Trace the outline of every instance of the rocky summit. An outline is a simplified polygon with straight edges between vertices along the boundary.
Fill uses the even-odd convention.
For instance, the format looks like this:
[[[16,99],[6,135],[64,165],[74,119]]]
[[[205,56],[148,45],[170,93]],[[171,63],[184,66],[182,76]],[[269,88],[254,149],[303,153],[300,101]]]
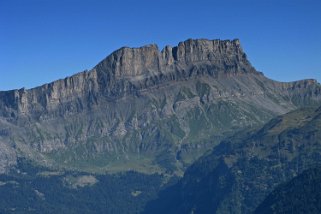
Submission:
[[[223,138],[238,130],[263,124],[273,117],[301,107],[319,105],[321,101],[321,85],[315,80],[304,80],[286,83],[270,80],[252,66],[241,47],[239,40],[226,40],[188,39],[174,47],[166,46],[161,52],[155,44],[137,48],[125,47],[115,51],[90,70],[28,90],[23,89],[0,92],[0,172],[5,173],[16,166],[19,159],[23,158],[38,166],[98,173],[128,171],[132,170],[145,173],[162,172],[180,175],[192,162],[212,148]]]

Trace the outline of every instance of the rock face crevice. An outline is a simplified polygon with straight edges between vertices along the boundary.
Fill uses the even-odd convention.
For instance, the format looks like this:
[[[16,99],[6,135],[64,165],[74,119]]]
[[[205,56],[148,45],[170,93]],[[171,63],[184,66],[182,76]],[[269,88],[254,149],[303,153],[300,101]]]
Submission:
[[[219,139],[225,133],[260,124],[275,116],[303,106],[321,104],[321,87],[315,80],[305,80],[289,83],[282,83],[268,79],[251,65],[241,47],[239,40],[226,40],[188,39],[174,47],[166,46],[161,50],[154,44],[136,48],[125,47],[115,51],[90,70],[28,90],[23,89],[0,92],[0,130],[6,129],[10,123],[10,131],[0,132],[0,140],[7,145],[13,145],[22,155],[43,163],[75,168],[77,166],[82,170],[90,168],[88,164],[100,159],[101,170],[109,170],[114,162],[125,164],[127,160],[132,164],[134,169],[140,169],[146,166],[169,170],[183,169],[193,160],[215,144],[212,139]],[[144,157],[144,163],[137,161]]]

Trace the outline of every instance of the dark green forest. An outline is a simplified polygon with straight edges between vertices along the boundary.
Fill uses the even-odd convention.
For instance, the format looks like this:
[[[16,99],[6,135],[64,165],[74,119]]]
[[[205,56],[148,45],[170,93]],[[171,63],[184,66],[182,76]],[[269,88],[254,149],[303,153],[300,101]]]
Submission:
[[[84,186],[70,186],[65,178],[75,178],[83,176],[93,176],[85,173],[71,172],[64,172],[59,175],[44,176],[41,172],[47,172],[45,168],[38,168],[31,165],[27,162],[19,160],[19,170],[14,170],[8,175],[1,175],[0,178],[1,185],[0,190],[0,213],[138,213],[142,211],[146,202],[156,197],[161,187],[163,177],[157,174],[152,175],[148,175],[135,172],[126,172],[113,175],[94,175],[97,181],[95,184]]]

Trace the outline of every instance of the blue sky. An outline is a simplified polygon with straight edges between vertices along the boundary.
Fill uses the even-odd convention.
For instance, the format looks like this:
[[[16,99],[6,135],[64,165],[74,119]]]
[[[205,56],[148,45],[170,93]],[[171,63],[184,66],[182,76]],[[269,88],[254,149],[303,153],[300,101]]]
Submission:
[[[227,39],[239,38],[244,49],[253,65],[267,76],[273,79],[281,81],[290,81],[307,78],[314,78],[321,82],[321,0],[217,0],[156,0],[51,0],[0,0],[0,90],[6,90],[25,87],[30,88],[62,78],[92,67],[113,51],[123,46],[136,47],[155,42],[162,49],[166,44],[173,45],[190,38]]]

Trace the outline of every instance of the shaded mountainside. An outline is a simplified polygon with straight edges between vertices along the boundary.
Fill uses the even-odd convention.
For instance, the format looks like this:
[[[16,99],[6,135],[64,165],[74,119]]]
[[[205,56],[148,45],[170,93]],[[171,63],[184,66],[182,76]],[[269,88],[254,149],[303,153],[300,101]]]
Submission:
[[[261,128],[247,133],[241,132],[223,141],[214,149],[212,153],[199,159],[186,170],[183,178],[176,184],[161,191],[157,200],[150,202],[146,208],[146,213],[187,213],[249,213],[253,212],[270,192],[279,185],[290,180],[301,173],[305,170],[319,166],[321,162],[321,107],[319,108],[306,108],[294,111],[284,115],[273,119]],[[260,206],[269,206],[269,197],[266,202]],[[276,204],[280,210],[283,205],[281,200],[280,204]],[[297,180],[293,180],[289,185]],[[291,193],[291,188],[287,190]],[[286,205],[283,209],[287,209]]]
[[[255,211],[255,213],[260,214],[276,213],[285,214],[289,213],[293,214],[306,213],[317,214],[321,212],[321,168],[314,168],[305,171],[301,174],[289,181],[277,187],[263,202]]]
[[[288,83],[282,83],[270,80],[252,67],[241,47],[239,40],[194,40],[190,39],[173,47],[166,46],[161,52],[155,44],[138,48],[122,48],[114,52],[92,69],[58,81],[28,90],[23,89],[0,92],[0,147],[2,152],[0,156],[0,173],[5,172],[17,163],[17,157],[26,157],[39,165],[91,172],[109,172],[133,170],[144,172],[175,172],[180,173],[195,160],[218,143],[222,138],[237,130],[262,124],[275,116],[303,106],[312,106],[321,103],[321,85],[314,80],[305,80]]]

